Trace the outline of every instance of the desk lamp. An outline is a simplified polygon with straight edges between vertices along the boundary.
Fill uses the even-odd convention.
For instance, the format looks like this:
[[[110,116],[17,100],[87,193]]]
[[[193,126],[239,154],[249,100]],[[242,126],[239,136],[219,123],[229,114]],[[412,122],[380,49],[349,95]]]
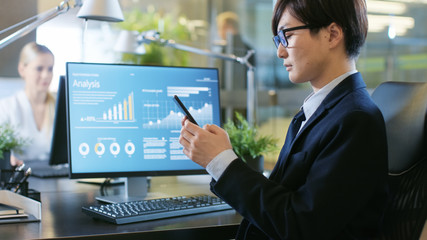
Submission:
[[[85,0],[83,5],[77,15],[77,17],[81,18],[101,21],[114,22],[120,22],[124,20],[123,14],[120,7],[118,0],[107,0],[109,1],[101,0]]]
[[[43,13],[39,14],[0,31],[0,35],[8,31],[21,27],[23,27],[6,37],[0,40],[0,50],[20,38],[28,34],[39,26],[61,14],[66,13],[70,8],[81,7],[81,8],[77,16],[81,18],[102,21],[107,21],[114,22],[123,21],[123,16],[118,0],[85,0],[83,4],[81,0],[72,1],[68,0],[64,0],[56,7]],[[74,2],[73,6],[70,2]]]
[[[254,72],[254,66],[249,62],[249,58],[254,54],[255,50],[249,50],[245,56],[241,57],[236,56],[233,54],[227,54],[217,53],[204,49],[200,49],[189,46],[176,43],[174,40],[167,40],[160,38],[160,33],[154,30],[150,30],[137,34],[133,33],[135,32],[123,31],[119,34],[122,36],[126,36],[126,40],[120,38],[115,47],[115,51],[129,52],[129,46],[139,46],[144,44],[148,44],[155,43],[161,46],[165,46],[197,54],[221,59],[230,61],[237,62],[247,67],[247,119],[250,124],[254,124],[256,119],[256,114],[255,110],[256,106],[256,98]],[[133,53],[142,54],[138,51],[133,51]]]

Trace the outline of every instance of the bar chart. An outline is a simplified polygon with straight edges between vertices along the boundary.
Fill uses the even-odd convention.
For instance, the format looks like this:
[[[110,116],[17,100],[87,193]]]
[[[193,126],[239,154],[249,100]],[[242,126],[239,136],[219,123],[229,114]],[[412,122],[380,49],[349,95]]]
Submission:
[[[88,92],[82,91],[76,91],[73,95],[73,103],[80,105],[86,105],[88,110],[87,112],[92,114],[91,115],[81,116],[79,120],[83,123],[83,122],[106,123],[116,123],[114,124],[129,122],[136,122],[135,113],[135,107],[134,92],[130,92],[130,93],[124,96],[118,96],[117,92],[111,91],[107,92],[99,91],[92,91]]]
[[[110,107],[106,110],[104,110],[101,121],[133,121],[135,120],[134,113],[134,96],[132,91],[128,96],[127,98],[123,99],[123,101],[116,103],[111,107]]]

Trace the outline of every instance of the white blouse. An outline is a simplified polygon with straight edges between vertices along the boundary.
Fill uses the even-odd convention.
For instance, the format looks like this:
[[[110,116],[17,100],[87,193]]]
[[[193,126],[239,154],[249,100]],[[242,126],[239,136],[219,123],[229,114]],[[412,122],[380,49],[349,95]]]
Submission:
[[[45,126],[39,131],[36,124],[31,106],[28,98],[23,90],[21,90],[14,95],[0,100],[0,124],[8,122],[18,131],[18,135],[28,140],[27,145],[22,148],[22,153],[13,152],[11,153],[19,159],[24,161],[41,160],[48,160],[50,152],[52,135],[52,126],[49,127]],[[50,111],[51,107],[47,109]],[[54,116],[54,114],[48,114]]]

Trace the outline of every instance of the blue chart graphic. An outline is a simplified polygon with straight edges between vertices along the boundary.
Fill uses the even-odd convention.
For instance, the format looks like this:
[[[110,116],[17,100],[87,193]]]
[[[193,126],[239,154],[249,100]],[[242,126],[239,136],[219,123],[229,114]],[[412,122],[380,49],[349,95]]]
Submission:
[[[193,170],[203,170],[200,166],[190,160],[183,152],[183,147],[179,142],[181,123],[183,115],[173,100],[173,96],[177,95],[200,125],[211,124],[220,125],[220,113],[218,73],[217,69],[202,68],[161,67],[115,64],[67,63],[67,88],[68,118],[70,157],[71,172],[77,177],[89,175],[93,173],[101,175],[127,176],[131,175],[135,172],[156,173],[186,173]]]
[[[143,107],[144,115],[144,119],[143,129],[181,129],[181,120],[184,116],[179,110],[177,106],[170,99],[169,101],[153,102],[148,101],[144,102]],[[205,124],[213,122],[213,111],[211,102],[189,101],[183,101],[184,105],[186,105],[189,111],[201,127]]]

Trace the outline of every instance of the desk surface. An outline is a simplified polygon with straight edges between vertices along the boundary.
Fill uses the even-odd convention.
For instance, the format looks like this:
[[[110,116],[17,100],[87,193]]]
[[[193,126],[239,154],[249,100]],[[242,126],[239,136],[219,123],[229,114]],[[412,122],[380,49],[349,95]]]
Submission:
[[[232,210],[174,218],[144,222],[121,225],[117,225],[94,219],[81,212],[81,206],[96,204],[95,197],[100,195],[100,187],[96,185],[78,182],[67,178],[51,179],[41,179],[30,177],[29,187],[41,192],[42,212],[42,222],[10,224],[0,224],[1,240],[16,239],[53,238],[70,237],[84,239],[88,238],[99,239],[117,239],[118,237],[126,239],[139,239],[143,237],[149,239],[228,239],[233,238],[242,217]],[[209,176],[181,176],[179,177],[152,177],[151,182],[150,192],[159,193],[166,196],[173,196],[188,195],[200,193],[209,193]],[[123,184],[107,188],[108,194],[121,194],[124,189]]]

